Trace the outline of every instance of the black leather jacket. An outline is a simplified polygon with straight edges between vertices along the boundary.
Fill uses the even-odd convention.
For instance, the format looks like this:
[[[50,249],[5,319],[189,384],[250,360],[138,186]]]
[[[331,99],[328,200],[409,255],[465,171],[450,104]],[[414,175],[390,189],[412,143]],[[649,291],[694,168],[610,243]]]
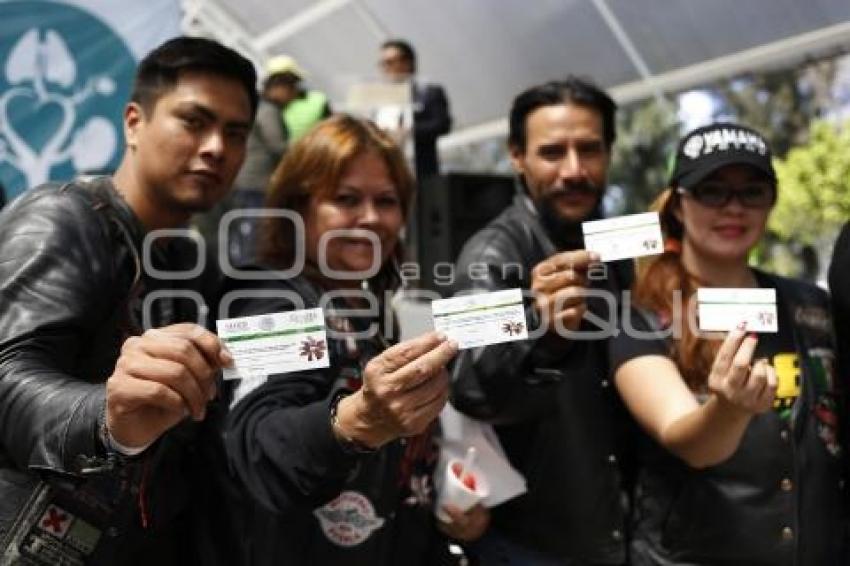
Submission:
[[[112,372],[124,339],[140,332],[141,299],[152,290],[171,287],[171,281],[155,281],[142,273],[140,253],[144,232],[142,226],[106,177],[89,182],[41,186],[23,195],[0,214],[0,564],[58,564],[60,555],[74,564],[190,563],[196,561],[200,545],[187,529],[194,528],[186,503],[193,494],[182,481],[206,447],[196,440],[200,428],[194,425],[180,426],[139,457],[126,462],[107,456],[99,430],[105,403],[105,381]],[[150,321],[154,327],[192,318],[185,301],[164,299],[152,304]],[[153,263],[161,268],[179,269],[169,260],[180,254],[153,246]],[[209,485],[195,479],[193,489]]]
[[[492,423],[512,464],[526,477],[529,492],[494,509],[491,523],[502,534],[519,543],[571,563],[622,564],[625,560],[626,499],[622,473],[628,459],[622,447],[629,421],[613,387],[607,382],[607,357],[604,340],[574,341],[545,335],[540,338],[461,351],[453,368],[452,404],[468,415]],[[556,246],[521,187],[511,207],[467,242],[458,261],[456,291],[530,288],[532,267],[553,253],[579,247]],[[631,262],[608,264],[606,277],[592,281],[591,287],[616,292],[630,285]],[[609,303],[593,298],[588,299],[589,310],[608,320]],[[527,298],[526,313],[530,331],[540,325],[536,312]],[[581,330],[599,329],[584,320]]]

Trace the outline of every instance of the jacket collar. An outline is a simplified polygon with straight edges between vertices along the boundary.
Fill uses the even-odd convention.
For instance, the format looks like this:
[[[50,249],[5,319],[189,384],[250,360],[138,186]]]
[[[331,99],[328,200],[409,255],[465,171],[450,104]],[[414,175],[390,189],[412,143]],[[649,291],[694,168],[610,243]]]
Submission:
[[[123,197],[118,192],[111,178],[104,176],[95,178],[87,182],[91,185],[93,193],[106,205],[110,207],[115,213],[117,219],[121,221],[128,231],[134,242],[141,246],[146,230],[138,217]]]

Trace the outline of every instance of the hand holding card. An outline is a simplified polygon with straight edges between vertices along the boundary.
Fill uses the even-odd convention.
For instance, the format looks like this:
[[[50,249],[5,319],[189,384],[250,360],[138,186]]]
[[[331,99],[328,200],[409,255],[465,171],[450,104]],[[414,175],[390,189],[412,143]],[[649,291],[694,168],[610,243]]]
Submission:
[[[708,380],[708,388],[716,394],[723,404],[745,414],[755,414],[764,412],[772,408],[777,386],[777,378],[775,370],[765,359],[752,363],[752,359],[757,345],[757,336],[743,329],[747,326],[743,324],[740,327],[730,332],[721,346],[715,358]]]
[[[333,432],[341,439],[372,448],[377,448],[400,437],[412,436],[420,433],[437,417],[447,401],[449,379],[445,367],[457,352],[457,344],[440,334],[433,332],[393,346],[371,360],[365,367],[361,389],[339,401]]]
[[[182,323],[146,331],[143,335],[130,337],[124,343],[112,374],[107,381],[105,416],[110,441],[134,452],[141,450],[153,443],[160,435],[181,421],[189,414],[196,420],[205,419],[207,403],[217,394],[217,370],[231,361],[225,353],[219,338],[196,324]]]
[[[548,331],[554,335],[564,330],[576,330],[580,324],[586,309],[584,292],[587,284],[587,270],[592,263],[599,261],[600,257],[596,252],[581,250],[557,253],[539,263],[532,271],[531,289],[535,297],[535,307]]]

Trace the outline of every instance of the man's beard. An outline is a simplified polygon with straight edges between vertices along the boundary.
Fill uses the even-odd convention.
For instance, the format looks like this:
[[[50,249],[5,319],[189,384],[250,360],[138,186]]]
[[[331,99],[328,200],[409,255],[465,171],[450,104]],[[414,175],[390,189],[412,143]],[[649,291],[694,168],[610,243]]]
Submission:
[[[542,198],[538,201],[537,206],[542,223],[557,247],[566,250],[584,248],[582,226],[582,222],[601,218],[601,202],[604,189],[587,182],[574,182],[563,188],[550,188],[544,191]],[[597,203],[585,219],[578,220],[565,219],[561,216],[555,203],[558,198],[573,191],[594,195],[597,199]]]

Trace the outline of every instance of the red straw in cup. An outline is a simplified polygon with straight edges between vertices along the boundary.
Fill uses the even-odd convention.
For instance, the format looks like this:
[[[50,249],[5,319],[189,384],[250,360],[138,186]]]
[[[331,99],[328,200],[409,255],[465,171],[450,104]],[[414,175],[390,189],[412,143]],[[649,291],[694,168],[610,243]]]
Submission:
[[[465,512],[488,496],[489,490],[486,479],[477,475],[473,468],[476,456],[476,450],[473,446],[467,449],[465,457],[462,461],[455,459],[450,460],[445,471],[445,481],[440,485],[435,511],[436,515],[444,522],[451,522],[450,518],[443,509],[444,504],[451,504],[459,510]]]
[[[458,477],[462,484],[471,490],[475,492],[475,479],[472,473],[472,467],[474,463],[476,455],[476,449],[473,447],[469,447],[467,451],[464,459],[462,462],[460,470],[456,472]]]

